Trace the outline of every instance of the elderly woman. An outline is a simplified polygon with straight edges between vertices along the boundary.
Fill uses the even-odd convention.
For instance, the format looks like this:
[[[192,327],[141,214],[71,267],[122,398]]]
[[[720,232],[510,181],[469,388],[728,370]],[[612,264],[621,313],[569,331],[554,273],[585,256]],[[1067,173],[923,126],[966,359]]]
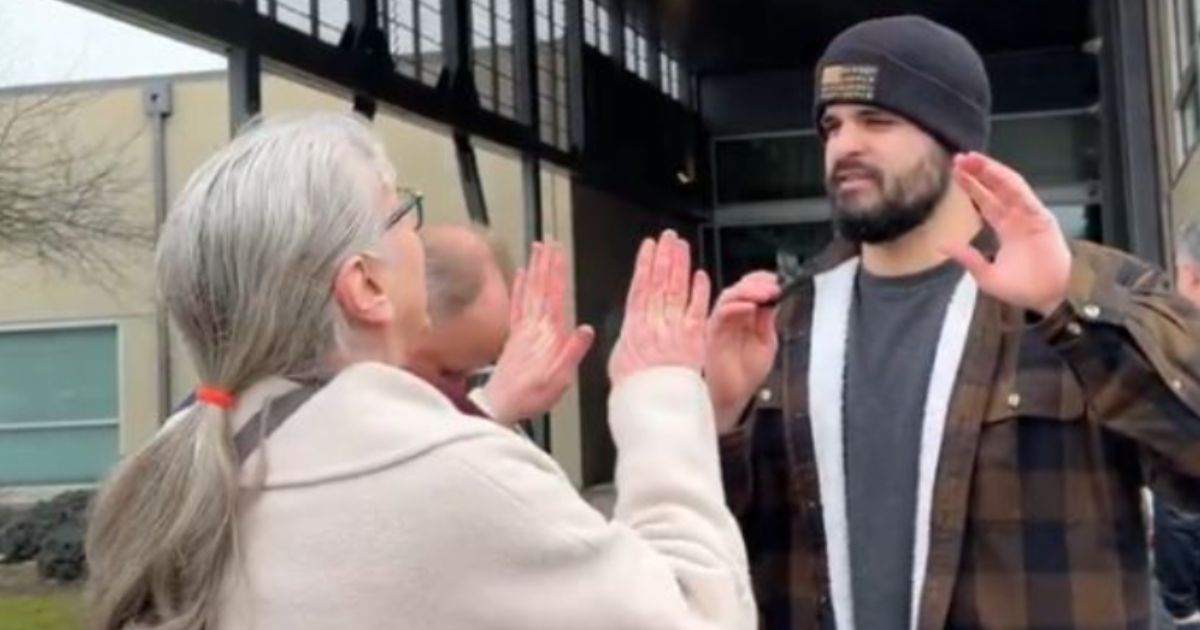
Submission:
[[[580,499],[556,463],[527,440],[500,425],[460,414],[442,394],[404,369],[410,343],[427,325],[419,206],[395,193],[393,168],[364,122],[346,115],[310,115],[261,122],[205,163],[188,182],[162,232],[156,260],[161,294],[188,345],[202,383],[195,404],[178,414],[148,445],[122,462],[99,496],[88,532],[88,621],[91,628],[296,629],[751,629],[756,623],[739,531],[723,505],[711,407],[701,376],[709,286],[702,272],[691,277],[687,246],[670,232],[641,246],[620,341],[610,360],[610,422],[619,453],[615,516],[608,522]],[[521,276],[514,335],[527,341],[508,360],[524,362],[529,374],[578,350],[579,341],[546,301],[557,292],[544,255]],[[533,387],[510,375],[503,388]]]

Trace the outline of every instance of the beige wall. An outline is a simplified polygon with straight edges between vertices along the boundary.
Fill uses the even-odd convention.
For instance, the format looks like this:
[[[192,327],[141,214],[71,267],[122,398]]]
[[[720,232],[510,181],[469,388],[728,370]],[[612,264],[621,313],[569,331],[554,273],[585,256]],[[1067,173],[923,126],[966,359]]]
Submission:
[[[158,338],[151,248],[122,252],[122,277],[104,288],[83,277],[29,263],[10,264],[0,269],[0,294],[21,298],[0,300],[0,329],[78,321],[116,322],[120,328],[120,400],[122,453],[137,447],[156,430],[159,419]],[[444,128],[381,108],[375,125],[396,165],[401,185],[416,187],[424,192],[427,221],[435,223],[468,221],[452,140]],[[71,119],[61,123],[60,132],[78,142],[136,138],[127,151],[131,175],[144,183],[127,202],[128,216],[149,228],[153,226],[152,131],[142,109],[143,82],[123,82],[102,86]],[[173,110],[165,125],[167,198],[173,200],[196,167],[229,139],[227,86],[221,74],[172,78]],[[477,157],[492,226],[508,243],[518,261],[524,261],[525,239],[524,203],[519,156],[503,148],[479,144]],[[350,100],[281,77],[268,75],[263,84],[263,113],[320,109],[346,111]],[[546,232],[572,251],[570,183],[566,174],[549,169],[543,174],[543,202]],[[553,412],[552,449],[574,480],[579,480],[579,419],[577,391],[572,390]],[[197,379],[178,335],[171,334],[170,404],[182,400],[194,386]]]
[[[475,150],[491,229],[501,236],[516,261],[520,262],[524,260],[526,229],[522,167],[519,155],[501,147],[481,142],[475,142]],[[544,214],[551,215],[553,207],[543,203]]]
[[[576,258],[573,231],[572,180],[567,172],[553,167],[543,166],[542,182],[543,225],[545,236],[564,246],[569,263],[568,278],[569,311],[576,314],[578,320],[576,272],[579,262]],[[582,439],[579,383],[577,377],[576,383],[551,412],[551,453],[561,464],[576,487],[583,487]],[[594,354],[602,351],[597,343],[590,352]],[[602,322],[589,321],[585,322],[597,328]]]
[[[152,250],[147,246],[122,257],[121,277],[99,284],[86,277],[28,264],[8,268],[0,277],[0,291],[19,290],[24,299],[0,307],[0,322],[11,324],[32,320],[50,322],[88,320],[113,321],[120,326],[120,450],[125,453],[141,444],[157,429],[160,415],[158,353],[163,350],[158,335],[154,295]],[[95,88],[95,97],[62,127],[62,132],[85,142],[102,135],[116,140],[137,137],[124,154],[129,166],[128,175],[141,181],[138,190],[127,202],[127,215],[152,229],[155,216],[153,178],[153,129],[141,106],[145,82],[122,82]],[[212,75],[172,79],[172,111],[165,128],[167,198],[173,199],[202,160],[227,141],[229,124],[224,79]],[[170,405],[186,396],[195,384],[194,372],[177,337],[171,339]]]
[[[118,327],[118,355],[121,366],[118,403],[122,419],[121,446],[128,446],[136,427],[153,422],[157,404],[154,374],[157,346],[154,305],[150,302],[152,254],[149,246],[112,249],[112,259],[117,265],[119,276],[104,276],[102,283],[76,269],[58,269],[33,262],[6,260],[0,271],[0,294],[9,297],[0,300],[0,325],[8,329],[89,321],[117,323]],[[102,91],[63,92],[78,103],[49,130],[81,150],[77,155],[115,156],[123,153],[127,163],[125,176],[143,183],[121,201],[125,218],[148,229],[154,224],[149,160],[151,136],[142,113],[140,86],[125,86]],[[0,98],[29,98],[11,93]]]
[[[175,199],[192,173],[209,156],[228,141],[230,132],[228,97],[224,77],[217,75],[210,78],[195,80],[175,80],[173,86],[173,112],[167,121],[166,136],[166,163],[167,197],[169,203]],[[172,403],[183,400],[194,387],[197,379],[183,342],[172,328],[169,350],[171,362],[170,387]],[[140,444],[152,434],[158,424],[152,423],[141,427],[133,443]]]

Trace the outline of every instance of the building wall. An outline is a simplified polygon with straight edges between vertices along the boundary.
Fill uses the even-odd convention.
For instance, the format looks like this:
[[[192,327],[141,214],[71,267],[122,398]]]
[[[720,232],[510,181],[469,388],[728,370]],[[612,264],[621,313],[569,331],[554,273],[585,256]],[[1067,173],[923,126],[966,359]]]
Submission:
[[[209,156],[228,141],[230,126],[228,99],[224,75],[218,74],[196,79],[172,79],[173,110],[166,124],[166,174],[168,203],[172,202],[182,190],[191,174]],[[196,376],[181,338],[172,330],[169,348],[170,382],[171,402],[183,400],[194,387]],[[159,420],[156,415],[132,428],[129,439],[125,441],[123,452],[128,452],[144,442],[156,431]]]
[[[170,405],[184,398],[197,382],[183,343],[173,331],[169,346],[159,342],[153,283],[153,253],[148,245],[119,252],[121,277],[102,287],[90,278],[30,262],[20,262],[0,267],[0,295],[20,297],[0,300],[0,333],[34,327],[56,327],[88,322],[111,323],[118,327],[118,377],[119,452],[130,453],[155,433],[159,423],[159,352],[169,352]],[[142,96],[147,80],[95,84],[84,104],[60,125],[59,132],[75,142],[133,138],[125,153],[130,176],[142,183],[124,205],[128,217],[151,230],[154,224],[153,129],[143,111]],[[400,184],[420,189],[425,195],[426,218],[431,224],[468,221],[452,140],[446,130],[400,113],[381,109],[374,124],[397,167]],[[165,125],[167,199],[173,200],[196,167],[229,139],[228,89],[222,73],[170,78],[174,106]],[[491,223],[513,251],[516,260],[524,261],[525,224],[520,157],[495,146],[477,147],[477,156]],[[296,110],[347,110],[350,99],[325,93],[283,77],[267,75],[263,83],[263,111],[267,114]],[[572,251],[570,181],[565,175],[547,168],[543,176],[543,220],[547,234]],[[552,450],[577,482],[580,478],[578,394],[572,390],[553,412]],[[70,358],[63,358],[63,371],[71,370]],[[41,457],[39,453],[24,453],[25,458]],[[0,487],[6,484],[0,466]]]
[[[638,247],[644,237],[655,237],[665,229],[672,229],[691,243],[693,252],[699,252],[697,240],[698,226],[695,222],[636,205],[576,179],[571,185],[576,258],[581,268],[576,269],[578,313],[597,328],[596,346],[583,363],[580,376],[581,392],[582,478],[584,487],[612,481],[616,455],[608,425],[607,406],[609,387],[607,367],[609,353],[619,335],[625,301]]]
[[[1172,241],[1184,221],[1200,219],[1200,160],[1196,155],[1200,142],[1188,141],[1197,131],[1197,117],[1180,110],[1176,104],[1187,91],[1186,82],[1181,80],[1180,65],[1188,63],[1186,58],[1181,59],[1176,49],[1177,37],[1175,5],[1177,1],[1147,0],[1149,39],[1152,43],[1151,56],[1155,114],[1155,130],[1159,176],[1163,197],[1163,211]],[[1197,43],[1193,34],[1193,46]]]
[[[157,347],[155,307],[148,297],[152,292],[152,253],[149,246],[129,246],[112,251],[120,276],[106,276],[103,283],[70,269],[61,269],[26,260],[6,260],[0,274],[0,329],[9,332],[36,329],[47,335],[60,328],[91,323],[117,325],[117,360],[121,369],[117,383],[117,407],[121,421],[117,436],[122,450],[131,446],[144,427],[153,425],[157,405],[154,370]],[[65,90],[56,99],[72,99],[77,104],[48,131],[78,147],[88,147],[99,156],[121,151],[127,161],[127,176],[142,183],[119,202],[125,209],[124,218],[148,229],[153,225],[150,149],[151,135],[142,114],[141,91],[133,85],[99,91]],[[36,444],[56,440],[59,430],[0,435],[15,452],[5,455],[9,462],[21,462],[54,473],[38,453],[29,451]],[[4,96],[6,103],[27,102],[41,95],[24,93]],[[70,372],[74,367],[72,357],[62,357],[62,370]],[[59,390],[57,396],[71,396],[77,389]],[[81,437],[80,432],[62,429]],[[76,480],[68,474],[64,481]]]
[[[545,237],[563,246],[568,263],[568,311],[576,314],[577,323],[588,323],[597,328],[602,323],[585,315],[579,305],[583,285],[578,283],[580,268],[590,268],[604,260],[605,256],[589,258],[584,248],[575,239],[575,208],[573,194],[573,183],[568,172],[554,167],[543,166],[542,179],[542,196],[543,228]],[[568,476],[578,488],[589,484],[584,476],[583,417],[581,390],[582,368],[576,382],[550,412],[550,451],[563,467]],[[589,353],[590,360],[595,361],[604,351],[598,339]]]

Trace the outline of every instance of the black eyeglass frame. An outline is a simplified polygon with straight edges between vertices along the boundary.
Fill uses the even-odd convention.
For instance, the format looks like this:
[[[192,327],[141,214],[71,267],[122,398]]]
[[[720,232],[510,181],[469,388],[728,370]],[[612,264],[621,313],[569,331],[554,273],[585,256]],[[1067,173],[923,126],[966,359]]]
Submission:
[[[389,230],[401,221],[409,214],[414,211],[416,212],[416,224],[413,229],[420,229],[424,222],[423,196],[420,191],[409,189],[398,189],[397,191],[402,199],[407,195],[407,200],[403,201],[396,209],[392,211],[387,220],[384,227],[385,231]]]

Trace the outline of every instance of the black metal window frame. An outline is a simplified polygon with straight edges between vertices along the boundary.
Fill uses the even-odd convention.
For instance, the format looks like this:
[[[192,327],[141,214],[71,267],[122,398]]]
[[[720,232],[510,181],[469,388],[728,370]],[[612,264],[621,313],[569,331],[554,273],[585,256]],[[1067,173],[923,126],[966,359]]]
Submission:
[[[613,23],[612,14],[601,0],[583,0],[583,8],[585,43],[599,51],[606,56],[612,56],[610,29]]]
[[[335,43],[340,39],[345,25],[324,19],[321,0],[257,0],[258,12],[284,25],[295,29],[326,42]]]
[[[649,41],[645,34],[631,21],[627,21],[623,26],[625,34],[625,59],[623,60],[625,69],[643,79],[650,79]]]
[[[441,76],[443,61],[441,21],[442,17],[442,6],[435,0],[383,0],[380,4],[380,18],[381,26],[387,36],[396,72],[400,75],[417,80],[434,87]]]
[[[483,108],[510,118],[516,118],[515,31],[513,17],[513,0],[471,0],[472,18],[473,61],[476,84],[480,98],[480,104]]]
[[[539,109],[541,117],[539,134],[543,142],[565,150],[569,146],[568,108],[567,38],[566,0],[534,0],[534,13],[536,26],[538,89]]]
[[[666,95],[677,101],[681,100],[681,88],[680,65],[676,58],[664,50],[660,52],[661,79],[661,83],[660,87]]]
[[[1200,27],[1200,0],[1171,0],[1169,9],[1171,72],[1173,91],[1173,108],[1176,127],[1176,164],[1182,166],[1195,149],[1200,138],[1200,83],[1198,79],[1198,55],[1200,51]]]
[[[318,88],[346,92],[354,98],[354,109],[370,117],[378,105],[399,108],[570,169],[580,166],[582,144],[582,54],[585,26],[583,0],[512,0],[513,43],[514,115],[508,117],[506,107],[488,107],[488,89],[481,100],[471,58],[481,56],[480,65],[501,67],[501,75],[491,80],[505,83],[508,69],[471,50],[471,3],[490,0],[270,0],[66,0],[144,27],[229,51],[232,129],[260,110],[259,77],[262,71],[300,78]],[[623,0],[598,0],[591,13],[599,23],[592,26],[593,36],[619,67],[623,65],[626,12]],[[677,80],[662,75],[657,61],[660,42],[629,42],[645,56],[653,51],[654,86],[679,83],[680,100],[688,104],[688,90],[682,66]],[[281,23],[277,17],[293,8],[303,12],[307,5],[307,28]],[[349,13],[337,43],[329,40],[343,10]],[[538,20],[549,24],[553,36],[538,37]],[[494,35],[503,55],[503,26],[494,31]],[[454,80],[441,85],[452,65]],[[642,75],[652,74],[646,61]],[[545,16],[534,15],[537,4]]]

